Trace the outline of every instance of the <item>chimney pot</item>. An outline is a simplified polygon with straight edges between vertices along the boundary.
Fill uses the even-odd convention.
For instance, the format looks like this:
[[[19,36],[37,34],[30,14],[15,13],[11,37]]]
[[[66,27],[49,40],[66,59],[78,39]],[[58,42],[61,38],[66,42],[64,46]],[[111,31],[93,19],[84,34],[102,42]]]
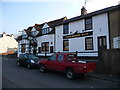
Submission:
[[[81,15],[86,15],[87,13],[87,11],[85,7],[83,6],[82,5],[81,11]]]

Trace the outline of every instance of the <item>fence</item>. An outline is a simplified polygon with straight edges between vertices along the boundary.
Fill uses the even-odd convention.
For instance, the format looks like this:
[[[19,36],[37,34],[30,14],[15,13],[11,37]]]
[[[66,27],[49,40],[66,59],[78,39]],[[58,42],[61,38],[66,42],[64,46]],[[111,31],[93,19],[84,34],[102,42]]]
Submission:
[[[120,75],[120,49],[111,49],[109,50],[105,49],[101,49],[99,52],[99,62],[97,64],[97,68],[96,72],[107,74],[109,74]]]

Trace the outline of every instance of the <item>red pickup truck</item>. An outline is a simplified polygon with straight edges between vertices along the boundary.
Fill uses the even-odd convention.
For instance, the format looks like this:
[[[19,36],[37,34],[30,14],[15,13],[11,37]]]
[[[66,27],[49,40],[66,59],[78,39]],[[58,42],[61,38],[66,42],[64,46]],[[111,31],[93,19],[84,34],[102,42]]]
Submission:
[[[48,70],[53,70],[57,71],[64,72],[67,79],[72,79],[78,74],[84,74],[89,72],[93,72],[95,70],[96,64],[95,62],[89,63],[87,63],[83,61],[78,61],[77,58],[76,54],[66,53],[56,53],[58,54],[54,54],[47,59],[45,60],[41,60],[38,62],[40,70],[40,72],[44,72],[43,73],[47,71]]]

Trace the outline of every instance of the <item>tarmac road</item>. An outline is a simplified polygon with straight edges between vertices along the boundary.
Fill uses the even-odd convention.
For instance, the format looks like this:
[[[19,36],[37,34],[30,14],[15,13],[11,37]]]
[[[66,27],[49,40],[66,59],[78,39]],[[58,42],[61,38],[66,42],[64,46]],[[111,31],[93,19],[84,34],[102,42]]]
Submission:
[[[119,87],[119,83],[106,80],[99,79],[95,78],[91,78],[86,76],[87,77],[77,77],[76,80],[69,80],[65,79],[64,74],[58,72],[52,71],[50,71],[46,73],[41,73],[40,74],[39,69],[28,69],[24,67],[18,67],[16,64],[16,60],[10,60],[4,59],[6,60],[2,60],[2,88],[117,88]]]

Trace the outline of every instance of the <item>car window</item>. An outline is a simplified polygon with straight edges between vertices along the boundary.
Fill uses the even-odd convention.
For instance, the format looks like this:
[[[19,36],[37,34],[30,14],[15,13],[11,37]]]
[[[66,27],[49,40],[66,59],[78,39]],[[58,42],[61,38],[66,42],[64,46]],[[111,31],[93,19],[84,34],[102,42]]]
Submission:
[[[67,55],[67,60],[76,60],[76,58],[77,60],[76,55],[72,54],[68,54],[70,55]]]
[[[23,55],[24,58],[28,58],[27,55]]]
[[[58,61],[63,61],[63,55],[58,55]]]
[[[30,58],[28,59],[39,59],[39,58],[32,54],[27,56]]]
[[[23,55],[20,55],[19,58],[23,58]]]
[[[49,59],[51,61],[55,61],[56,59],[56,55],[52,55]]]

